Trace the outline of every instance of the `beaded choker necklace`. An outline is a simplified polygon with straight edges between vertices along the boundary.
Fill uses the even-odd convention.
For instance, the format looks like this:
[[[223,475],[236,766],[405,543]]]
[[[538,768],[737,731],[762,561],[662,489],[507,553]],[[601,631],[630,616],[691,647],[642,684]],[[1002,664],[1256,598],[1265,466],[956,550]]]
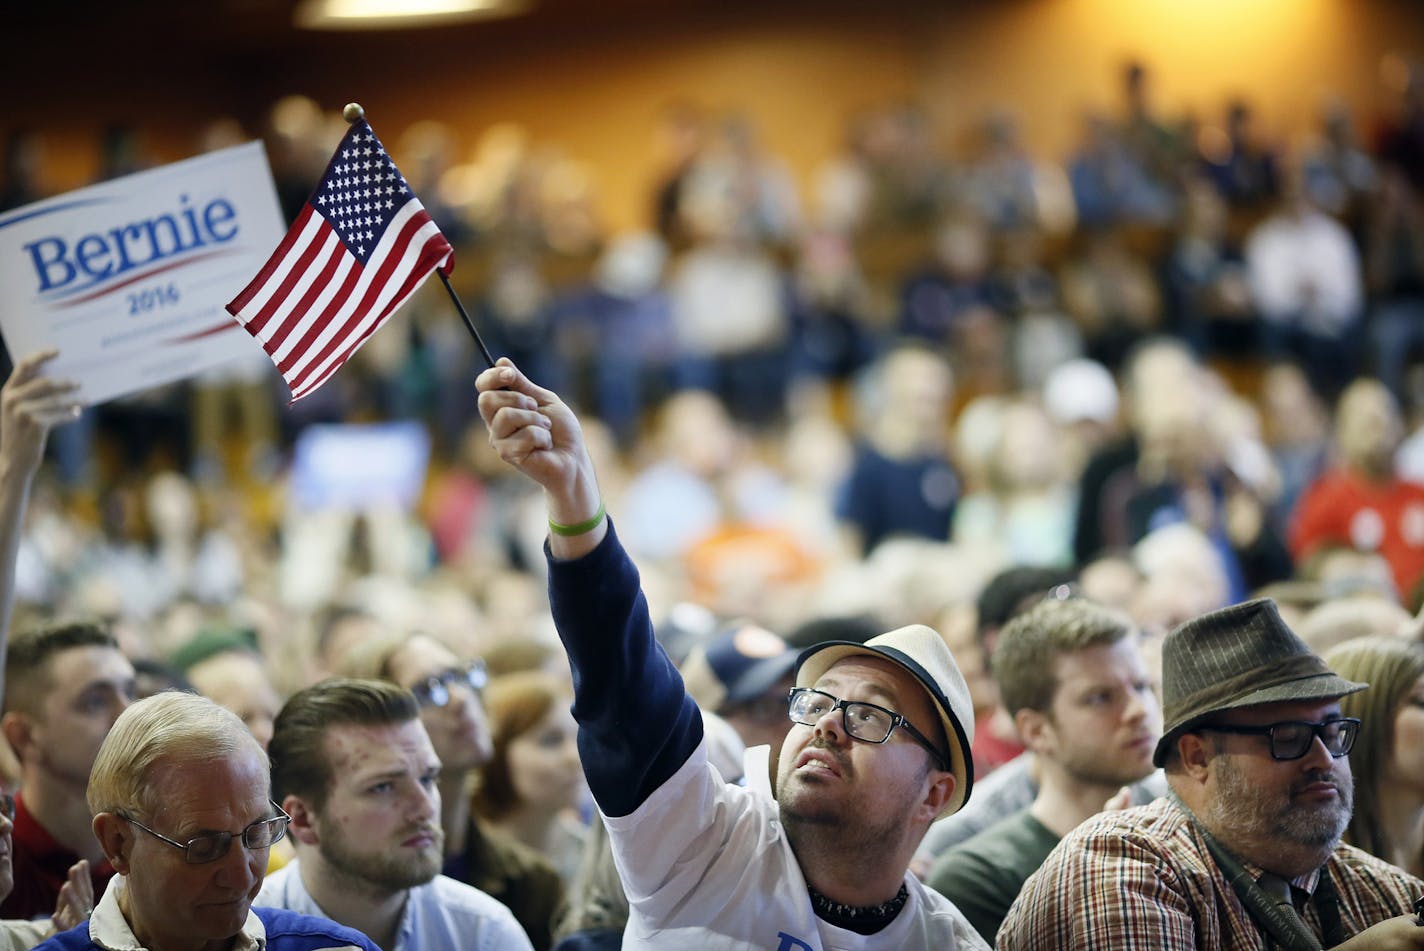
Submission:
[[[908,888],[902,883],[897,895],[889,901],[871,906],[851,906],[831,900],[812,889],[808,889],[813,908],[817,916],[831,924],[861,934],[873,934],[886,926],[897,916],[908,900]]]

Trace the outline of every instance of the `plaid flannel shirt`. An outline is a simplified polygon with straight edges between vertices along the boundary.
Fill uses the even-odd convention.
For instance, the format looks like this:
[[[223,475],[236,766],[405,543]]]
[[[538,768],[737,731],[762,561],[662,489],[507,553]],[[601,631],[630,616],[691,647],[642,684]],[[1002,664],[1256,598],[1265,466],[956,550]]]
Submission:
[[[1165,796],[1144,807],[1098,815],[1068,834],[1024,886],[996,937],[999,951],[1060,951],[1064,949],[1207,949],[1227,951],[1268,948],[1268,939],[1240,902],[1188,816]],[[1326,864],[1340,898],[1340,915],[1346,936],[1352,936],[1379,922],[1409,912],[1424,882],[1358,849],[1341,844]],[[1302,916],[1317,938],[1323,934],[1315,904],[1307,903]],[[1320,875],[1318,870],[1291,882],[1297,888],[1312,894]],[[1255,875],[1262,869],[1242,863]]]

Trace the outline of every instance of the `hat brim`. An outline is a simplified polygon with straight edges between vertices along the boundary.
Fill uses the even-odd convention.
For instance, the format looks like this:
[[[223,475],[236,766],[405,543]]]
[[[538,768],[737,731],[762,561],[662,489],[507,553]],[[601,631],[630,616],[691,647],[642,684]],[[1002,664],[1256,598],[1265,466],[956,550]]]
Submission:
[[[796,686],[811,687],[836,663],[852,656],[870,656],[889,660],[903,669],[916,680],[931,698],[938,713],[949,745],[951,772],[955,779],[955,790],[936,818],[941,818],[957,811],[968,798],[973,782],[973,769],[969,743],[963,727],[952,711],[949,701],[926,670],[906,654],[892,648],[874,647],[852,641],[830,641],[808,648],[797,660]]]
[[[1175,724],[1169,724],[1154,750],[1153,765],[1160,768],[1165,764],[1167,756],[1179,737],[1218,713],[1248,707],[1280,702],[1334,700],[1367,689],[1369,684],[1350,681],[1333,673],[1327,672],[1269,686],[1220,703],[1213,703],[1206,709],[1186,711]]]

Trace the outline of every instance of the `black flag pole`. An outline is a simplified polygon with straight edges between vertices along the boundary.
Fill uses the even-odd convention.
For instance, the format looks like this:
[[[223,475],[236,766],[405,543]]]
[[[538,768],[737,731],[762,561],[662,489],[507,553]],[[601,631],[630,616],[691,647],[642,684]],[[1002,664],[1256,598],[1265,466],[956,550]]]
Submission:
[[[446,274],[441,270],[437,270],[443,284],[472,338],[479,349],[488,366],[494,367],[495,361],[467,312],[452,287]],[[349,124],[353,124],[365,117],[364,108],[358,103],[352,102],[343,107],[343,117]]]
[[[437,271],[451,299],[459,313],[465,325],[488,365],[494,367],[495,361],[467,312],[453,289],[446,274],[442,271]]]

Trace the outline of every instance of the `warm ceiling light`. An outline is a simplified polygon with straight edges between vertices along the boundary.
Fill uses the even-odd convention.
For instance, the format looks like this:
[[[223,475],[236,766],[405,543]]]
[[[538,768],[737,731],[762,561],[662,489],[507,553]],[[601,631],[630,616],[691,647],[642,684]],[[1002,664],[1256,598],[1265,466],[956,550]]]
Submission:
[[[394,29],[443,25],[461,21],[512,16],[525,12],[532,4],[532,0],[303,0],[293,13],[296,27],[308,29]]]

